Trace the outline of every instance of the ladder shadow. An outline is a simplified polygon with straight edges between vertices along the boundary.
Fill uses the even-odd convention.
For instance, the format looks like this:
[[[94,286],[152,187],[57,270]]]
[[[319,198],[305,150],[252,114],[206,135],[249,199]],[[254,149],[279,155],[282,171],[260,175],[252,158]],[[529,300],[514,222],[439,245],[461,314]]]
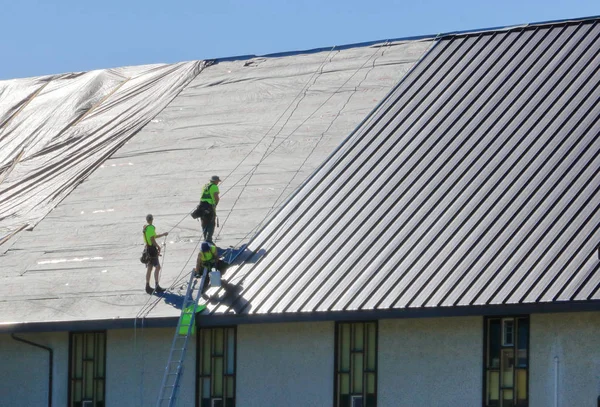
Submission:
[[[172,292],[167,291],[163,293],[159,294],[154,294],[162,298],[166,305],[170,305],[179,310],[182,310],[185,299],[185,293],[187,290],[187,284],[178,287],[173,289],[181,291],[179,292],[184,292],[184,294],[179,294]],[[196,279],[191,283],[195,286],[200,284],[200,279]]]
[[[229,248],[227,249],[219,249],[219,255],[228,263],[232,266],[235,265],[239,265],[243,263],[249,264],[256,263],[259,259],[263,257],[266,252],[266,249],[261,249],[255,252],[247,248],[246,245],[244,245],[238,249]]]
[[[180,294],[176,294],[171,292],[165,292],[161,294],[158,294],[158,296],[162,297],[162,298],[166,304],[170,305],[177,309],[181,310],[183,308],[184,298],[185,296]]]

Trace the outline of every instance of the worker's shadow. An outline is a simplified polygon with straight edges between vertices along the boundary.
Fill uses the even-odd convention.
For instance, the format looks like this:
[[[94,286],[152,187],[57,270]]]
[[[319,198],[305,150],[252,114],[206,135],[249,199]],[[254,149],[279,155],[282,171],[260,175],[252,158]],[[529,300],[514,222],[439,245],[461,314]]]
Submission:
[[[222,280],[221,283],[221,287],[217,290],[211,287],[208,288],[202,295],[202,299],[214,306],[221,305],[232,309],[235,313],[239,313],[243,309],[247,307],[248,303],[241,294],[243,290],[242,285],[232,284]],[[173,292],[165,292],[161,294],[154,294],[161,297],[165,303],[172,306],[177,309],[181,310],[184,302],[185,291],[181,294]]]
[[[209,304],[214,306],[219,305],[225,306],[232,309],[235,313],[239,313],[242,309],[249,309],[248,301],[243,298],[242,294],[243,288],[241,284],[235,284],[229,283],[225,280],[221,280],[221,285],[220,289],[216,290],[210,287],[202,294],[202,298]],[[256,263],[259,259],[263,257],[266,252],[263,248],[256,252],[251,251],[244,246],[235,252],[223,253],[223,257],[227,262],[229,256],[232,261],[228,262],[230,267],[240,265],[243,263],[248,264]],[[186,290],[186,286],[183,286],[174,288],[180,293],[170,292],[165,292],[161,294],[154,294],[163,298],[166,303],[178,309],[182,309]],[[225,272],[223,276],[226,280],[229,274]],[[195,284],[200,284],[199,278]]]
[[[218,305],[230,308],[237,314],[247,307],[248,301],[244,299],[242,295],[243,287],[238,284],[232,284],[222,280],[220,289],[215,292],[211,293],[212,290],[203,294],[203,299],[207,300],[207,303],[213,306],[217,306]]]
[[[236,313],[240,310],[246,307],[248,302],[242,297],[241,293],[244,288],[240,285],[227,283],[227,281],[221,280],[221,287],[216,291],[214,287],[210,287],[202,293],[202,299],[213,306],[220,305],[231,307]],[[165,292],[161,294],[155,294],[163,299],[165,303],[172,306],[177,309],[181,310],[183,307],[186,286],[182,286],[174,289],[179,291],[179,293],[173,292]],[[200,280],[196,280],[196,284],[200,284]]]
[[[241,280],[235,279],[239,281],[236,285],[225,280],[221,280],[221,286],[219,290],[212,290],[202,296],[208,303],[214,306],[221,305],[229,308],[237,314],[243,310],[248,311],[251,306],[247,300],[242,296],[243,288],[242,282],[247,278],[244,276]],[[257,262],[265,255],[266,251],[263,249],[256,251],[252,251],[243,246],[234,255],[233,259],[230,263],[230,266],[240,266],[243,264],[253,264]],[[241,270],[236,270],[236,274],[224,275],[224,279],[234,279]]]

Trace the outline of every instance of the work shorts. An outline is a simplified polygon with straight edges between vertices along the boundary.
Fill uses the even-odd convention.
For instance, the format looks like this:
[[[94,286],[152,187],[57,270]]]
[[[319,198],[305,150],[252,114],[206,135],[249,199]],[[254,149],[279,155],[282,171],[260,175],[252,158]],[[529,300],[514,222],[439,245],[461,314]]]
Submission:
[[[150,264],[153,266],[157,267],[159,266],[158,253],[158,249],[154,246],[147,246],[148,255],[149,259],[148,260],[148,264]]]

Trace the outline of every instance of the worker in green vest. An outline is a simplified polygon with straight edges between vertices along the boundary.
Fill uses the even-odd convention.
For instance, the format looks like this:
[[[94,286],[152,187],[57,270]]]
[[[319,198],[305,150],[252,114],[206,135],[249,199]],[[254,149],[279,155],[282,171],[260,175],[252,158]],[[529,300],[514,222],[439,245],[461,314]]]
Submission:
[[[203,187],[200,201],[201,221],[204,239],[205,241],[213,243],[213,236],[216,224],[216,208],[219,202],[219,188],[218,186],[221,181],[218,176],[215,175],[211,177],[210,182]]]
[[[224,273],[228,266],[228,264],[220,259],[217,252],[217,247],[213,243],[205,241],[201,243],[200,247],[200,251],[197,258],[196,267],[194,268],[194,272],[196,277],[201,277],[204,267],[208,268],[208,272],[209,271],[214,268],[218,270],[222,273]]]
[[[146,285],[145,289],[146,293],[151,294],[155,291],[160,294],[165,291],[159,284],[159,274],[161,267],[158,258],[161,250],[160,246],[155,240],[161,237],[167,236],[168,232],[160,234],[156,234],[155,227],[153,224],[153,215],[149,214],[146,217],[147,225],[144,226],[143,231],[143,236],[148,258],[146,280]],[[153,267],[155,270],[154,276],[155,280],[155,287],[154,289],[149,285]]]

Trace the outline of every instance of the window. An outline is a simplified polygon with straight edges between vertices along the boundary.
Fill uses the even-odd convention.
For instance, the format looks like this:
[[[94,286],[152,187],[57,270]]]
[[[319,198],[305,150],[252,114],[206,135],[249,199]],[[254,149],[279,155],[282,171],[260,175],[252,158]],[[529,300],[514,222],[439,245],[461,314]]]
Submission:
[[[85,407],[89,406],[98,407],[104,407],[105,403],[105,374],[106,352],[106,332],[88,332],[84,333],[70,333],[70,351],[69,374],[70,378],[69,387],[69,406],[76,407]]]
[[[518,317],[498,318],[494,317],[485,319],[485,375],[484,379],[485,385],[484,406],[489,407],[528,407],[528,355],[529,333],[529,317]]]
[[[197,377],[197,406],[204,407],[235,407],[235,362],[236,340],[236,330],[233,326],[225,328],[203,328],[199,330],[198,338]]]
[[[356,322],[354,323],[338,323],[336,327],[335,386],[335,407],[376,407],[377,357],[377,322]]]
[[[503,329],[502,333],[503,339],[503,346],[507,347],[509,346],[513,346],[514,344],[514,336],[513,332],[514,328],[514,319],[510,318],[506,318],[502,320],[502,325]]]

